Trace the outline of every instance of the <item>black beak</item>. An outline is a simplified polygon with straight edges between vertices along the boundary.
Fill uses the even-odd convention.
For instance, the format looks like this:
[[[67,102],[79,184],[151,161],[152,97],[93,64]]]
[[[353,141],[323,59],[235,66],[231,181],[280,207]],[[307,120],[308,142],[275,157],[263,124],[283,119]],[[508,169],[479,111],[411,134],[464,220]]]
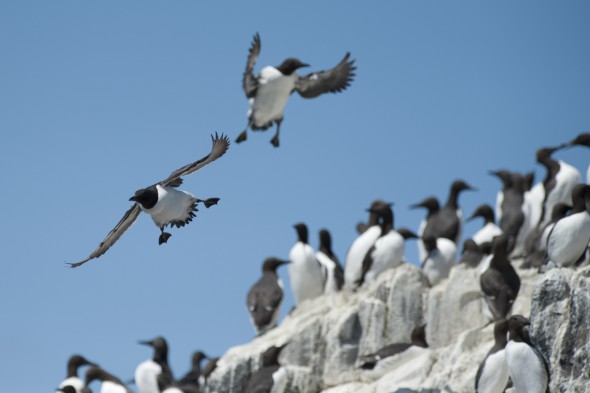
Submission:
[[[138,341],[139,344],[148,346],[153,347],[153,345],[152,341],[149,341],[142,340]]]
[[[136,201],[136,199],[134,195],[133,197],[129,198],[129,201]]]

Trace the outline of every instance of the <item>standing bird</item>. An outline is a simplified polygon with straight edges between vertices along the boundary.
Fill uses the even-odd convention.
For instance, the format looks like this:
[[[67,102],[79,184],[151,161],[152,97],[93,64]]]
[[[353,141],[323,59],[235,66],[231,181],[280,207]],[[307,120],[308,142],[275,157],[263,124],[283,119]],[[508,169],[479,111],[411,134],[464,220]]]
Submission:
[[[136,367],[135,374],[135,383],[140,393],[160,393],[162,387],[171,385],[174,381],[173,375],[168,363],[168,346],[166,340],[160,336],[148,341],[139,341],[140,344],[149,346],[154,348],[153,357],[141,363]]]
[[[274,258],[267,258],[262,265],[262,277],[253,285],[248,293],[246,301],[252,323],[256,331],[259,335],[264,333],[275,326],[280,312],[280,308],[283,298],[283,284],[276,271],[277,268],[290,262]]]
[[[460,240],[462,232],[462,227],[463,223],[461,210],[458,204],[458,198],[461,192],[465,190],[476,190],[463,180],[457,180],[452,183],[447,201],[443,207],[437,212],[432,215],[428,220],[423,234],[423,238],[445,238],[451,240],[457,245]]]
[[[254,75],[253,68],[260,52],[261,44],[260,37],[257,33],[253,39],[249,53],[243,79],[243,89],[249,101],[248,123],[245,129],[236,139],[236,144],[247,140],[247,131],[250,127],[253,131],[265,130],[276,123],[276,132],[270,143],[275,147],[278,147],[280,126],[283,120],[283,112],[290,95],[295,91],[304,98],[314,98],[324,93],[335,93],[345,90],[349,85],[355,75],[354,60],[348,60],[351,54],[347,53],[340,63],[330,70],[315,72],[303,77],[297,75],[296,70],[300,68],[310,66],[295,58],[289,58],[285,60],[277,67],[267,66],[262,69],[258,75]]]
[[[420,261],[424,261],[427,255],[427,251],[421,238],[424,234],[424,230],[428,222],[434,214],[436,214],[440,209],[440,205],[438,201],[435,197],[429,197],[416,204],[410,206],[411,209],[420,208],[427,208],[427,216],[421,222],[417,233],[420,238],[417,243]]]
[[[480,277],[480,285],[486,301],[493,316],[496,321],[507,317],[510,309],[520,289],[520,280],[517,273],[512,266],[508,257],[509,253],[508,251],[509,239],[507,235],[503,234],[494,238],[492,245],[492,253],[488,268],[483,273]]]
[[[366,230],[362,233],[354,240],[347,253],[344,269],[345,284],[347,287],[354,288],[356,281],[361,277],[362,271],[362,266],[364,258],[367,253],[381,234],[381,228],[379,224],[379,207],[387,203],[381,200],[375,200],[367,210],[369,213],[369,217]]]
[[[276,378],[275,374],[281,367],[278,361],[278,358],[285,345],[281,346],[272,346],[262,353],[261,358],[261,367],[251,375],[243,391],[245,393],[271,393]]]
[[[376,352],[371,354],[361,356],[359,360],[360,362],[360,367],[364,369],[373,369],[379,361],[385,358],[390,357],[403,352],[412,346],[416,346],[424,348],[428,347],[425,337],[425,329],[426,325],[422,325],[414,328],[411,334],[411,343],[396,343],[390,344],[380,349]]]
[[[84,382],[78,376],[78,369],[83,366],[98,366],[98,365],[88,360],[82,356],[77,354],[71,356],[68,361],[67,366],[67,374],[65,379],[60,383],[59,388],[62,388],[66,386],[72,386],[75,390],[76,393],[80,393],[84,386]]]
[[[590,186],[585,184],[577,184],[572,192],[573,208],[569,215],[556,221],[548,235],[546,248],[547,252],[547,259],[561,267],[570,267],[582,260],[584,257],[590,241]]]
[[[478,245],[486,242],[492,241],[495,236],[500,235],[502,231],[495,222],[495,217],[494,212],[491,207],[487,204],[481,204],[466,221],[470,221],[478,217],[482,217],[484,220],[484,224],[472,237],[473,241]]]
[[[495,213],[497,219],[499,222],[502,218],[503,213],[502,209],[502,205],[504,201],[504,193],[511,187],[511,183],[512,179],[511,176],[511,172],[504,170],[500,170],[496,171],[489,171],[488,173],[496,177],[501,181],[503,186],[501,190],[497,194],[496,198]]]
[[[575,138],[571,141],[563,144],[558,147],[560,149],[567,148],[575,146],[581,146],[590,147],[590,133],[581,133]],[[590,185],[590,164],[589,166],[586,175],[586,183]]]
[[[322,265],[317,259],[314,251],[308,243],[308,231],[307,226],[303,223],[299,223],[294,226],[298,236],[297,241],[290,251],[289,256],[290,263],[288,267],[288,271],[290,283],[296,306],[305,300],[315,298],[321,295],[324,291],[325,273]]]
[[[100,393],[132,393],[132,391],[118,378],[98,367],[92,366],[87,370],[85,378],[85,382],[86,386],[82,389],[82,393],[92,393],[88,387],[90,383],[96,380],[101,381]]]
[[[543,202],[540,223],[543,227],[550,221],[550,215],[555,204],[561,202],[571,204],[571,194],[574,187],[581,182],[581,177],[579,171],[572,166],[562,161],[556,161],[550,156],[559,148],[545,148],[538,150],[536,154],[537,162],[544,166],[547,171],[543,184],[545,190],[545,194]]]
[[[344,271],[338,259],[332,250],[332,241],[330,233],[327,229],[321,229],[319,233],[319,247],[316,256],[317,260],[323,265],[326,272],[326,277],[324,289],[324,293],[331,293],[340,291],[344,283]]]
[[[494,345],[490,350],[478,368],[475,381],[475,389],[476,393],[503,393],[508,383],[509,377],[508,369],[506,364],[505,355],[505,348],[507,343],[508,325],[508,321],[504,319],[495,323],[494,328],[494,337],[495,341]]]
[[[201,351],[195,351],[192,356],[191,363],[191,369],[177,382],[178,386],[185,389],[188,387],[195,388],[198,392],[199,386],[199,381],[201,374],[201,363],[204,359],[208,359],[207,355]]]
[[[92,253],[85,259],[77,263],[70,263],[71,267],[77,267],[92,259],[100,257],[110,248],[137,219],[141,210],[151,215],[155,224],[161,231],[158,244],[166,243],[171,234],[163,231],[165,227],[169,225],[173,227],[182,227],[191,222],[195,215],[198,203],[203,202],[207,208],[218,203],[219,198],[211,198],[202,200],[187,192],[175,189],[183,183],[182,178],[196,171],[224,155],[229,146],[229,139],[222,134],[220,138],[217,134],[212,139],[212,148],[209,154],[197,161],[184,166],[173,172],[164,180],[146,188],[138,190],[129,200],[135,202],[115,227]]]
[[[514,387],[517,393],[549,393],[549,386],[550,374],[548,366],[544,358],[531,342],[528,332],[524,328],[530,325],[530,321],[521,315],[514,315],[509,318],[508,323],[508,342],[505,348],[505,354],[507,367]]]
[[[455,263],[457,248],[454,242],[443,237],[436,239],[432,237],[426,237],[421,240],[423,240],[427,255],[423,262],[421,267],[428,279],[431,286],[433,286],[449,276],[450,271]]]

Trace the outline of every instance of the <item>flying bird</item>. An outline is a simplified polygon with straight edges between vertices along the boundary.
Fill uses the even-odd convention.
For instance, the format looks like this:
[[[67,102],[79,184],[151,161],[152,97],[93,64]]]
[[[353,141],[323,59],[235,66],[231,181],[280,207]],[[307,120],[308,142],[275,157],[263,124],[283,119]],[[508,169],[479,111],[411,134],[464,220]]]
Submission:
[[[283,112],[290,95],[295,91],[304,98],[314,98],[325,93],[335,93],[345,90],[349,85],[355,75],[354,60],[349,60],[350,53],[346,54],[342,60],[334,68],[324,71],[314,72],[302,77],[296,74],[296,69],[310,66],[295,58],[289,58],[285,60],[277,67],[267,66],[262,69],[258,75],[254,75],[253,69],[260,52],[261,46],[260,36],[258,32],[254,37],[251,45],[243,78],[243,89],[249,101],[248,123],[245,129],[236,139],[236,143],[241,143],[247,139],[248,127],[255,131],[264,131],[276,123],[276,132],[270,143],[275,147],[279,147],[279,133],[281,124],[283,120]]]
[[[131,227],[138,217],[141,211],[150,214],[155,224],[161,231],[158,244],[166,243],[171,234],[164,231],[165,226],[182,227],[191,222],[195,215],[198,203],[203,203],[207,208],[218,203],[219,198],[211,198],[202,200],[187,192],[177,189],[183,182],[182,178],[200,169],[224,155],[230,143],[226,135],[212,136],[212,148],[209,154],[197,161],[186,165],[171,173],[166,179],[148,187],[136,191],[134,195],[128,200],[135,202],[118,223],[108,234],[95,250],[85,259],[76,263],[70,263],[70,267],[77,267],[104,254],[123,234],[127,229]]]

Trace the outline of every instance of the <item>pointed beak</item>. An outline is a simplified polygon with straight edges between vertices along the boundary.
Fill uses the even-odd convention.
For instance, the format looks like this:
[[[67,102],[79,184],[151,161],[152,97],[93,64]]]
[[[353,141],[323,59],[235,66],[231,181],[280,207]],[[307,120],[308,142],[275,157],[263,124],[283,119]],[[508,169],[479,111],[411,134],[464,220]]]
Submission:
[[[413,204],[408,207],[411,209],[415,209],[425,207],[420,203],[415,203],[417,204]]]
[[[133,197],[129,198],[129,201],[136,201],[136,199],[134,195]]]
[[[137,344],[149,346],[151,347],[153,346],[152,341],[149,341],[141,340],[137,342],[139,343]]]

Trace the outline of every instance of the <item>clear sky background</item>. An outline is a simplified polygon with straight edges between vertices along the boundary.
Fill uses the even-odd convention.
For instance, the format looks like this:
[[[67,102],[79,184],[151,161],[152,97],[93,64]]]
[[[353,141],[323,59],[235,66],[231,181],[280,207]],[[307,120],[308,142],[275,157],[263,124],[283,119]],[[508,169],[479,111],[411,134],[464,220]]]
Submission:
[[[286,258],[296,239],[293,223],[307,222],[313,247],[320,227],[330,228],[336,252],[342,261],[370,202],[378,197],[395,203],[395,225],[416,230],[425,212],[409,210],[408,206],[432,194],[445,201],[451,181],[460,177],[479,189],[459,198],[466,216],[482,203],[493,204],[501,183],[487,174],[488,169],[534,170],[539,181],[546,173],[535,161],[535,149],[571,140],[577,133],[590,130],[590,4],[586,2],[498,1],[491,3],[464,1],[438,2],[407,1],[369,2],[252,2],[140,1],[80,2],[56,1],[0,1],[0,169],[4,183],[0,232],[0,391],[10,392],[51,392],[64,377],[67,358],[74,353],[81,353],[123,379],[132,378],[136,365],[152,355],[136,341],[162,335],[169,339],[171,367],[177,376],[188,370],[191,353],[198,348],[214,356],[255,337],[245,305],[246,292],[259,277],[261,263],[268,255]],[[268,144],[273,132],[250,134],[247,143],[231,146],[227,155],[186,179],[182,188],[202,198],[220,196],[220,205],[199,212],[197,219],[185,228],[174,230],[168,245],[158,246],[159,231],[146,214],[103,256],[73,271],[64,264],[85,258],[122,217],[135,190],[165,178],[171,171],[208,153],[211,132],[225,132],[233,141],[246,124],[247,103],[240,84],[252,36],[258,31],[263,43],[256,70],[294,56],[318,70],[334,67],[348,50],[357,61],[357,77],[347,91],[307,101],[294,94],[287,105],[279,149]],[[590,149],[577,148],[556,155],[585,172],[590,158]],[[287,284],[283,314],[293,305],[286,270],[280,273]],[[407,245],[407,259],[417,263],[416,244]],[[480,220],[465,225],[467,237],[482,225]]]

